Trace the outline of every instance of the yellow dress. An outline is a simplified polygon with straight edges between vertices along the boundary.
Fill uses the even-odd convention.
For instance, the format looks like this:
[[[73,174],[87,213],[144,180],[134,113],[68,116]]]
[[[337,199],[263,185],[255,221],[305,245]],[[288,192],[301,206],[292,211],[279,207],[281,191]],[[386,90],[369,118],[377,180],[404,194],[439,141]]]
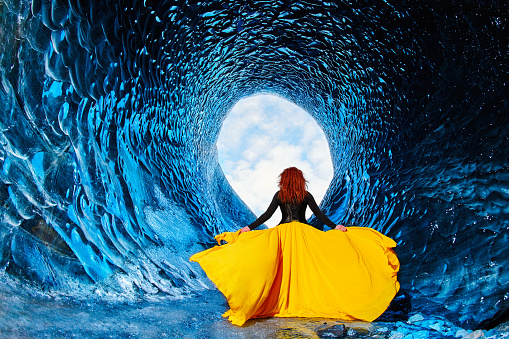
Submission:
[[[189,260],[198,262],[211,280],[227,298],[230,308],[223,316],[228,318],[233,324],[241,326],[250,318],[273,317],[320,317],[355,320],[373,321],[384,312],[399,289],[397,278],[400,263],[392,248],[397,245],[393,240],[370,228],[348,227],[348,231],[332,230],[324,232],[299,222],[289,222],[271,229],[255,230],[240,234],[240,231],[223,233],[214,238],[219,242],[225,240],[227,244],[211,248],[193,255]]]

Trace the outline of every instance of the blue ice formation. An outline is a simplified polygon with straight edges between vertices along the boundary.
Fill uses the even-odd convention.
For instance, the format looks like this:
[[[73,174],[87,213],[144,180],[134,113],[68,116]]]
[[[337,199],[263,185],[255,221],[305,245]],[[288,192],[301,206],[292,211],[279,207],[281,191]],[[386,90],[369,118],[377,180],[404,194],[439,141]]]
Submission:
[[[100,284],[131,293],[185,296],[203,288],[203,276],[187,262],[189,254],[211,245],[213,234],[236,229],[256,218],[228,184],[217,160],[216,139],[230,108],[240,99],[260,92],[277,94],[305,108],[322,127],[330,146],[335,175],[321,206],[334,222],[375,228],[397,240],[402,267],[399,278],[416,311],[445,315],[466,327],[476,327],[494,320],[509,309],[509,165],[508,6],[506,1],[458,0],[450,2],[434,0],[411,5],[403,0],[283,1],[173,1],[1,0],[0,5],[1,66],[0,109],[0,203],[1,268],[9,274],[52,291]]]

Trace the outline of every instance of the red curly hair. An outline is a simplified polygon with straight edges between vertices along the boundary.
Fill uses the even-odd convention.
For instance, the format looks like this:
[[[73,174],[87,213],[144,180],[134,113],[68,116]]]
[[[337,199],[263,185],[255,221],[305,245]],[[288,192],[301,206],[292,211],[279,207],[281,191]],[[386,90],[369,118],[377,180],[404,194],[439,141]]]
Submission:
[[[304,177],[302,171],[295,167],[291,167],[284,170],[279,176],[279,181],[278,185],[280,189],[279,194],[280,200],[284,203],[299,203],[303,201],[306,195],[307,191],[307,182]]]

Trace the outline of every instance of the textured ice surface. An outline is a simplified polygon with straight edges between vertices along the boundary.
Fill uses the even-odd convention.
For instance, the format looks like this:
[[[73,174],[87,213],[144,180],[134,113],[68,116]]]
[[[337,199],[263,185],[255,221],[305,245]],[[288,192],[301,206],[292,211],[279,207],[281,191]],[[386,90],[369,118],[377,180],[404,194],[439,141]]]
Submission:
[[[216,139],[228,111],[240,99],[259,92],[275,93],[305,108],[323,129],[330,146],[335,175],[321,206],[334,222],[375,228],[397,240],[402,269],[399,276],[403,288],[412,296],[412,307],[422,313],[441,314],[465,327],[473,327],[509,309],[508,232],[509,197],[508,14],[507,1],[428,1],[418,4],[395,1],[50,1],[3,0],[0,4],[0,164],[0,222],[1,266],[7,273],[50,292],[86,290],[105,286],[120,293],[146,296],[163,294],[178,298],[200,290],[209,284],[198,268],[186,262],[190,254],[211,245],[212,235],[244,225],[255,218],[228,184],[217,161]]]
[[[34,295],[33,291],[7,283],[3,280],[0,285],[0,338],[186,338],[229,339],[234,338],[287,339],[300,338],[319,339],[318,332],[322,329],[341,324],[345,325],[350,339],[372,338],[385,339],[444,339],[463,338],[468,339],[479,338],[500,339],[509,337],[509,323],[503,324],[491,330],[466,330],[439,316],[424,317],[419,313],[413,313],[407,321],[384,322],[376,321],[372,323],[360,322],[345,322],[340,320],[319,318],[271,318],[250,320],[242,327],[235,326],[220,316],[227,308],[226,300],[218,290],[211,290],[193,298],[178,300],[171,298],[159,298],[150,300],[123,298],[117,295],[112,299],[94,294],[86,298],[52,297],[42,294]]]

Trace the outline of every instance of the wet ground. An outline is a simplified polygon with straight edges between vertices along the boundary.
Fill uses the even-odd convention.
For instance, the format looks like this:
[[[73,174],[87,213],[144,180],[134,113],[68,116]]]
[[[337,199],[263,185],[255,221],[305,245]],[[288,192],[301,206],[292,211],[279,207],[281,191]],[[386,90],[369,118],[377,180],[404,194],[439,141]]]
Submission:
[[[48,296],[48,294],[35,295],[15,286],[0,284],[0,338],[268,338],[288,339],[293,338],[319,338],[318,331],[333,325],[346,324],[346,338],[385,338],[389,339],[446,338],[509,338],[509,324],[503,325],[490,331],[466,331],[441,318],[425,318],[419,314],[412,314],[407,322],[349,322],[327,319],[301,318],[275,318],[251,320],[241,327],[234,326],[220,315],[229,308],[222,295],[216,290],[208,291],[198,297],[179,300],[170,300],[162,297],[152,300],[134,301],[104,300],[109,298],[93,300],[79,301],[75,298]]]

